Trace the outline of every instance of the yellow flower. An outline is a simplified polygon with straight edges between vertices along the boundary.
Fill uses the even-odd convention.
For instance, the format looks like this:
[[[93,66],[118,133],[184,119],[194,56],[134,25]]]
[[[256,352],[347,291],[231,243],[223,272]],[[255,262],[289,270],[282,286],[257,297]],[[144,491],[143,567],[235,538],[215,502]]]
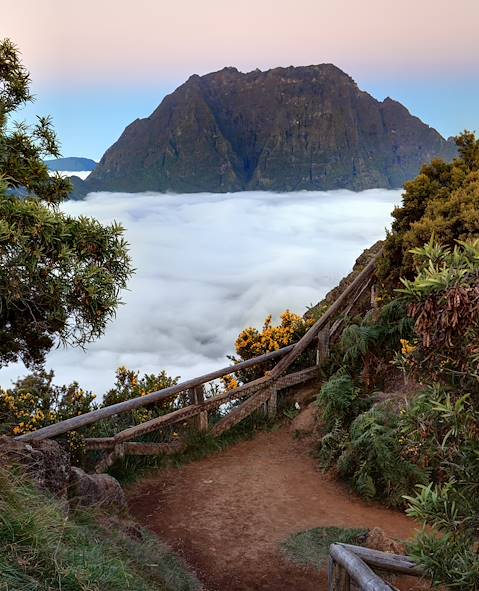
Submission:
[[[409,340],[405,339],[400,339],[400,344],[401,342],[402,347],[401,351],[403,355],[408,356],[414,353],[417,347],[417,346],[411,344]]]

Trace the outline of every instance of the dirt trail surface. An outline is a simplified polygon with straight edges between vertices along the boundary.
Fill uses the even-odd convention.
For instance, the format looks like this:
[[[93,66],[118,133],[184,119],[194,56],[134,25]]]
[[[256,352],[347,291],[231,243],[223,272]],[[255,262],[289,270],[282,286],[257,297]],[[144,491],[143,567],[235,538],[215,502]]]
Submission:
[[[155,532],[181,554],[196,571],[208,591],[280,591],[285,590],[318,591],[327,590],[327,573],[294,565],[282,553],[279,546],[290,534],[320,526],[383,528],[389,536],[404,539],[410,537],[416,525],[402,514],[362,501],[348,491],[347,487],[321,473],[306,449],[307,444],[294,439],[286,427],[277,431],[260,433],[254,439],[242,442],[221,453],[176,469],[162,472],[130,489],[128,493],[130,510],[141,523]]]

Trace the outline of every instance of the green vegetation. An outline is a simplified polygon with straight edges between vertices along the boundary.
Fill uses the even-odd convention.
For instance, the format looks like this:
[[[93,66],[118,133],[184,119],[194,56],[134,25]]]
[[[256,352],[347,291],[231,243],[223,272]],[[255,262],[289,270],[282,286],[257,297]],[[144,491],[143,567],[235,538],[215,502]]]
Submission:
[[[288,346],[298,341],[308,330],[315,320],[309,318],[304,318],[286,309],[280,316],[280,323],[274,327],[271,315],[267,316],[261,331],[253,327],[248,327],[241,331],[235,343],[236,356],[229,357],[235,364]],[[247,382],[263,376],[266,372],[274,367],[276,361],[271,361],[260,366],[238,371],[232,383],[227,378],[227,385],[233,387],[240,382]],[[304,367],[305,357],[309,354],[305,353],[292,367],[297,369]]]
[[[67,514],[61,502],[40,492],[25,480],[2,470],[0,476],[0,591],[21,591],[123,591],[127,589],[134,591],[193,591],[201,587],[197,579],[171,551],[145,531],[134,524],[122,523],[96,512]]]
[[[59,146],[49,118],[39,118],[37,126],[30,127],[12,122],[15,111],[31,100],[29,75],[22,65],[17,48],[9,41],[0,41],[0,366],[19,359],[34,370],[31,374],[17,381],[12,388],[0,391],[0,434],[18,435],[94,409],[94,395],[81,389],[76,382],[66,386],[53,385],[53,373],[41,369],[46,353],[56,344],[82,346],[101,336],[121,301],[119,295],[133,272],[122,227],[115,223],[104,227],[95,219],[70,217],[59,209],[71,190],[70,183],[58,174],[50,176],[43,160],[46,156],[59,157]],[[168,549],[139,527],[95,513],[68,513],[65,504],[38,491],[29,481],[0,469],[0,590],[5,591],[71,591],[136,590],[187,591],[200,588],[200,584]],[[160,388],[176,382],[164,374],[137,379],[139,374],[122,369],[114,388],[108,394],[105,404],[141,394],[137,388]],[[74,432],[66,441],[76,461],[81,461],[82,437]],[[156,413],[166,412],[174,402],[145,411],[144,417],[132,414],[125,419],[132,425]]]
[[[402,205],[394,210],[392,229],[386,240],[385,252],[378,276],[388,289],[396,289],[400,277],[411,279],[415,272],[414,248],[421,247],[434,237],[436,242],[445,246],[453,247],[456,240],[463,240],[478,234],[479,222],[479,140],[470,132],[466,131],[456,139],[459,155],[451,164],[438,159],[424,166],[416,179],[406,183]]]
[[[17,380],[11,389],[0,389],[0,435],[19,435],[42,427],[92,410],[95,396],[90,392],[85,391],[75,382],[69,385],[58,386],[53,383],[54,375],[53,371],[47,372],[42,369],[38,369],[30,374]]]
[[[477,516],[479,509],[479,286],[479,143],[473,135],[467,132],[457,139],[460,155],[452,164],[436,161],[424,167],[417,179],[406,184],[403,206],[395,210],[393,228],[387,239],[378,273],[383,289],[378,300],[379,306],[347,327],[333,353],[329,377],[318,397],[324,429],[318,440],[317,455],[322,466],[348,478],[355,490],[367,499],[378,498],[389,504],[406,508],[411,516],[430,527],[417,536],[409,551],[428,572],[435,584],[468,591],[479,589],[479,574]]]
[[[46,354],[56,342],[76,346],[82,346],[101,336],[120,303],[120,291],[125,288],[132,271],[123,229],[119,224],[104,226],[94,219],[69,217],[60,211],[58,206],[68,195],[71,185],[59,175],[50,176],[42,160],[46,155],[59,156],[59,145],[48,118],[40,118],[34,129],[22,124],[13,124],[10,120],[15,110],[32,100],[29,75],[21,63],[17,48],[5,39],[0,45],[0,365],[21,359],[28,366],[43,363]]]
[[[317,440],[317,456],[324,469],[335,469],[362,496],[406,508],[409,514],[431,528],[423,530],[409,549],[437,584],[467,591],[479,589],[478,527],[479,493],[479,140],[467,131],[456,139],[460,155],[450,164],[435,159],[416,179],[406,184],[402,207],[397,207],[377,273],[381,289],[376,308],[347,325],[326,367],[328,378],[318,397],[323,429]],[[0,434],[17,435],[95,409],[95,396],[78,385],[54,386],[52,374],[41,369],[46,354],[57,342],[80,347],[100,336],[115,312],[133,269],[120,225],[103,226],[93,219],[68,217],[58,207],[68,194],[71,186],[58,175],[51,177],[42,158],[60,153],[49,118],[40,118],[37,126],[13,125],[10,116],[30,99],[29,76],[22,66],[17,49],[8,41],[0,42],[0,365],[21,359],[34,372],[0,393]],[[101,514],[74,513],[68,516],[60,502],[34,489],[28,481],[0,471],[0,589],[87,591],[125,589],[195,590],[199,584],[166,549],[137,527],[133,537],[128,527]],[[186,446],[181,456],[122,459],[111,470],[124,481],[132,479],[145,469],[177,465],[212,453],[271,424],[259,412],[218,439],[196,430],[188,421],[142,437],[143,441],[173,441],[178,437]],[[286,311],[276,327],[268,316],[262,330],[244,329],[235,344],[239,361],[289,345],[306,333],[312,321]],[[177,409],[190,402],[183,395],[96,424],[64,439],[75,462],[84,463],[83,437],[104,437]],[[363,532],[322,528],[295,535],[283,547],[299,563],[319,565],[332,541],[355,541]],[[179,380],[164,373],[139,376],[138,372],[119,367],[114,385],[101,404],[109,405],[174,385]],[[244,371],[212,388],[234,388],[241,382],[263,375],[271,365]],[[221,419],[221,409],[211,419]]]
[[[367,536],[367,530],[330,527],[319,527],[313,529],[298,533],[291,536],[282,544],[282,549],[290,560],[300,565],[312,566],[320,570],[324,565],[328,558],[330,545],[334,543],[344,543],[360,545],[362,540]]]

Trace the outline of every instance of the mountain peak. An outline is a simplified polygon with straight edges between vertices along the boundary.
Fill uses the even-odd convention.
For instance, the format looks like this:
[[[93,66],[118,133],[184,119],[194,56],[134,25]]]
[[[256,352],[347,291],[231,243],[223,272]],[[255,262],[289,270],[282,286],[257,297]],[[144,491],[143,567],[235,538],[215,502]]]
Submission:
[[[436,157],[452,158],[455,149],[435,131],[410,114],[404,106],[388,97],[382,103],[361,90],[349,75],[332,63],[314,65],[279,67],[264,71],[258,69],[245,73],[232,66],[202,76],[194,75],[164,99],[151,116],[131,123],[119,139],[104,155],[99,165],[82,187],[82,192],[101,190],[197,192],[205,191],[220,192],[247,190],[349,189],[358,190],[376,187],[396,188],[417,174],[422,164]]]

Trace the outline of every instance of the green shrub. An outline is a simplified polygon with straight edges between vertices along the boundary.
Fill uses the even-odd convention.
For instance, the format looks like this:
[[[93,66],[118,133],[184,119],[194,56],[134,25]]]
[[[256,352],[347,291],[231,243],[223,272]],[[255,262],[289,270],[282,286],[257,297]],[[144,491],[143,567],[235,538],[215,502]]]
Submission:
[[[20,435],[68,418],[91,411],[95,408],[94,402],[95,396],[90,392],[83,390],[76,381],[68,385],[57,386],[53,383],[54,373],[39,369],[15,382],[12,388],[6,389],[0,389],[0,434],[15,435]]]
[[[418,261],[417,275],[414,280],[403,280],[404,287],[400,290],[408,302],[408,314],[415,322],[415,329],[420,347],[420,367],[429,379],[461,385],[479,392],[479,350],[477,345],[479,336],[479,239],[457,243],[453,249],[442,246],[431,240],[426,246],[412,250]]]
[[[380,262],[378,273],[379,279],[389,290],[398,287],[400,277],[412,278],[415,273],[414,255],[410,252],[412,248],[421,247],[433,237],[440,243],[446,246],[453,246],[456,240],[464,240],[478,235],[479,221],[479,141],[471,132],[465,132],[456,138],[459,155],[451,164],[437,159],[424,166],[416,179],[406,183],[402,205],[394,210],[392,229],[387,238],[383,256]]]
[[[423,530],[410,545],[408,551],[424,569],[436,585],[446,585],[450,589],[458,589],[462,591],[477,591],[479,584],[479,556],[477,552],[477,517],[479,509],[479,500],[477,478],[477,465],[474,473],[476,480],[471,480],[467,483],[459,483],[452,481],[442,486],[430,484],[421,488],[416,497],[408,497],[410,504],[408,514],[426,525],[432,526],[433,530]],[[477,454],[474,462],[477,464]]]
[[[316,454],[323,469],[327,470],[335,466],[338,459],[343,453],[349,442],[349,431],[343,427],[340,421],[337,419],[334,425],[326,434],[321,437]]]
[[[390,371],[390,362],[400,346],[401,340],[412,338],[413,330],[413,321],[408,317],[404,298],[396,298],[382,306],[379,310],[375,310],[369,313],[360,321],[350,325],[345,328],[340,339],[339,348],[342,355],[342,367],[356,376],[360,376],[364,386],[369,388],[380,386]]]
[[[347,374],[343,373],[339,373],[332,376],[323,386],[318,397],[317,403],[321,410],[321,414],[325,425],[329,430],[336,426],[338,422],[342,425],[347,427],[351,422],[368,404],[362,395],[360,389],[354,385],[352,378]]]
[[[354,488],[364,497],[370,499],[377,497],[383,498],[391,505],[404,505],[403,495],[414,490],[414,486],[427,481],[427,474],[413,463],[401,456],[401,446],[399,440],[399,418],[397,412],[389,409],[384,404],[374,406],[363,414],[359,415],[351,425],[350,434],[350,443],[338,461],[338,467],[342,470],[343,474],[351,476]]]

